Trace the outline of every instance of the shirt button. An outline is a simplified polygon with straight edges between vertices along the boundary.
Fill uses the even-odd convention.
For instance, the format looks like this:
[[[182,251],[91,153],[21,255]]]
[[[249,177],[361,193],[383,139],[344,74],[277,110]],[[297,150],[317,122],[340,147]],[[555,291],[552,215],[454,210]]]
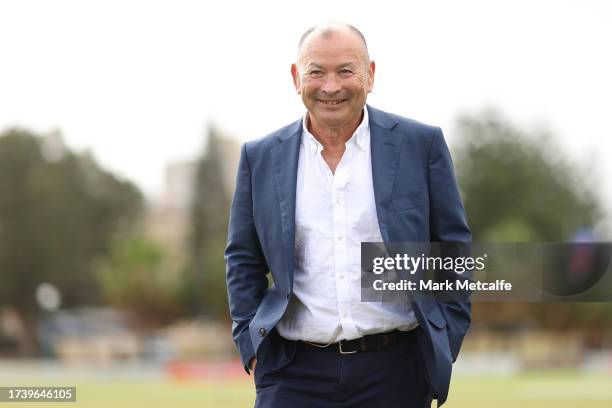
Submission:
[[[344,275],[340,275],[340,280],[343,280],[344,279]]]
[[[266,333],[266,331],[264,327],[262,327],[259,329],[259,333],[260,337],[264,337]]]
[[[342,238],[342,236],[338,236],[337,239],[338,241],[342,241],[343,236]]]

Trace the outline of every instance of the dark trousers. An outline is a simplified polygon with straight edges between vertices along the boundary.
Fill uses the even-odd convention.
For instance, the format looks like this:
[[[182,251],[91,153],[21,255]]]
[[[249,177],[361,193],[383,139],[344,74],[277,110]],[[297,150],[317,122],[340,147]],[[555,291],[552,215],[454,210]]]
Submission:
[[[400,342],[386,349],[348,354],[340,354],[336,348],[319,349],[301,342],[295,342],[296,351],[294,357],[288,365],[276,370],[267,370],[257,365],[254,373],[256,389],[256,397],[255,408],[391,408],[399,407],[412,408],[431,407],[432,395],[431,390],[426,380],[424,361],[418,349],[415,333],[410,332],[405,334]]]

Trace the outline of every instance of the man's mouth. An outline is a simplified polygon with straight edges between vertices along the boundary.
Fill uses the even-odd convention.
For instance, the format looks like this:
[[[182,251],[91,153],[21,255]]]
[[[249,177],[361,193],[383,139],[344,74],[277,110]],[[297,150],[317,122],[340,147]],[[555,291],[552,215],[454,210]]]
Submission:
[[[337,105],[344,102],[348,100],[349,99],[343,99],[339,100],[317,100],[321,103],[328,105]]]

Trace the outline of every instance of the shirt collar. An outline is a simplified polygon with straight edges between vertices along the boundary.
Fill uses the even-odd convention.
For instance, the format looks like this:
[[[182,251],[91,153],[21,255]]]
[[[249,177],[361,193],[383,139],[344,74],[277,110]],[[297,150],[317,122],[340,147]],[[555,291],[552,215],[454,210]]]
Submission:
[[[369,148],[370,139],[368,110],[364,106],[363,110],[364,114],[361,122],[351,137],[346,143],[349,144],[354,143],[362,150],[366,152]],[[323,150],[323,146],[309,131],[307,127],[307,122],[308,114],[305,114],[302,121],[302,127],[303,133],[302,142],[313,156]]]

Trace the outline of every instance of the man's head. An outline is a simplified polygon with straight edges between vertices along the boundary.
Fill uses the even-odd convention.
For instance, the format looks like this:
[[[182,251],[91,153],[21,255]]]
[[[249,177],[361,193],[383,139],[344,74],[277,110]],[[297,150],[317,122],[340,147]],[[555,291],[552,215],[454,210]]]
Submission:
[[[329,23],[313,27],[305,32],[300,41],[298,48],[297,62],[291,66],[291,70],[295,87],[308,110],[310,119],[320,126],[328,128],[339,128],[356,123],[359,119],[368,94],[373,88],[375,65],[369,58],[368,50],[364,37],[355,27],[340,23]]]

